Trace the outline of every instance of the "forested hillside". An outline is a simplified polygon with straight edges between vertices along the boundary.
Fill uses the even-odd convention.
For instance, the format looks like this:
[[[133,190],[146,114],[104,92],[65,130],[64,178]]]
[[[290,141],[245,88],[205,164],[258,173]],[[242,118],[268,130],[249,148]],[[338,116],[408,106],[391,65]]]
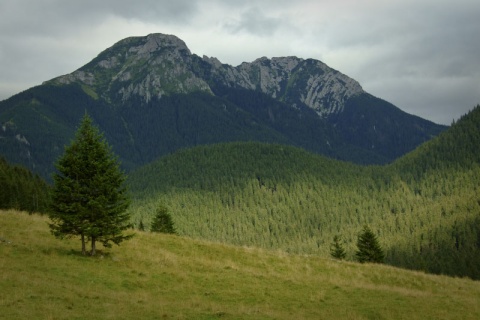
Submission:
[[[0,156],[0,209],[14,208],[20,210],[31,212],[45,212],[48,206],[49,198],[49,186],[37,175],[33,175],[30,171],[23,167],[10,165]]]
[[[435,139],[418,147],[416,150],[397,160],[393,166],[399,172],[404,174],[407,173],[412,177],[418,180],[433,170],[438,170],[439,172],[458,169],[462,170],[475,168],[480,162],[480,153],[478,149],[480,138],[480,106],[478,106],[464,116],[447,131],[441,134]]]
[[[480,186],[480,165],[478,151],[474,148],[480,144],[480,108],[477,107],[446,132],[389,166],[361,166],[332,160],[291,147],[257,143],[236,143],[197,147],[167,156],[131,174],[129,182],[136,199],[131,209],[135,223],[148,225],[157,205],[161,203],[169,207],[179,234],[222,242],[328,256],[330,244],[335,235],[341,236],[347,250],[347,258],[352,259],[358,234],[364,225],[369,225],[377,235],[386,253],[386,262],[393,265],[445,274],[480,278],[480,199],[478,195]]]

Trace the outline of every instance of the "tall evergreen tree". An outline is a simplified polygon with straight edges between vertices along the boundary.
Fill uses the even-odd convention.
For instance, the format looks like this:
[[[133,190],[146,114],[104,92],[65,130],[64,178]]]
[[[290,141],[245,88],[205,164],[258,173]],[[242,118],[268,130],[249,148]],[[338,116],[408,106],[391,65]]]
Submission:
[[[86,254],[85,243],[91,240],[91,256],[96,254],[96,242],[100,241],[106,247],[111,247],[111,242],[117,244],[128,239],[133,235],[124,235],[123,231],[130,227],[129,216],[126,212],[129,202],[124,185],[125,176],[119,168],[119,164],[111,149],[98,129],[92,123],[92,119],[85,113],[74,139],[70,146],[66,147],[64,154],[56,164],[58,172],[54,174],[54,185],[50,218],[52,222],[50,226],[53,235],[60,238],[80,236],[82,244],[82,253]]]
[[[333,243],[331,243],[330,252],[331,256],[336,259],[343,260],[341,259],[345,259],[346,255],[346,253],[341,243],[341,238],[337,235],[335,235],[333,239]]]
[[[375,235],[368,226],[364,226],[362,232],[358,235],[357,247],[358,249],[355,254],[358,261],[362,263],[366,262],[379,263],[383,263],[384,259],[384,254],[376,236]]]

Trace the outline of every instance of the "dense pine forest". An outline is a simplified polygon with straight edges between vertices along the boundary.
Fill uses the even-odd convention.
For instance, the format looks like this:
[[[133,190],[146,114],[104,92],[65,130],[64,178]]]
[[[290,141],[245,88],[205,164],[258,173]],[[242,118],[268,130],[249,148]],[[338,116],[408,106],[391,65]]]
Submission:
[[[49,201],[49,192],[50,186],[37,175],[33,175],[28,169],[20,166],[8,164],[4,158],[0,157],[0,209],[5,209],[12,208],[24,211],[33,212],[46,212]]]
[[[347,259],[353,260],[356,239],[363,226],[368,225],[378,237],[386,255],[385,262],[392,265],[438,273],[480,279],[480,192],[480,156],[476,148],[480,142],[480,108],[477,107],[438,137],[424,144],[408,155],[387,166],[361,166],[333,160],[292,147],[274,144],[250,143],[228,143],[183,150],[162,158],[130,174],[129,184],[135,199],[131,211],[135,225],[149,225],[158,205],[165,205],[172,216],[179,234],[239,245],[253,246],[328,257],[330,245],[335,236],[341,237],[347,252]]]

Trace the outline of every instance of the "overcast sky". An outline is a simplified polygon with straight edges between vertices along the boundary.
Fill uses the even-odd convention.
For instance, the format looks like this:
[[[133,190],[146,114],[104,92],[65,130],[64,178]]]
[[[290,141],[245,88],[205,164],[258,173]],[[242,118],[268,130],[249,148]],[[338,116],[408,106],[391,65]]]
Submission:
[[[439,123],[449,124],[480,103],[480,0],[257,0],[135,0],[0,0],[0,101],[51,78],[72,72],[90,61],[99,53],[123,38],[158,33],[173,34],[185,41],[192,53],[218,58],[221,62],[236,65],[263,57],[293,56],[317,59],[360,82],[365,91],[390,102],[405,111]]]

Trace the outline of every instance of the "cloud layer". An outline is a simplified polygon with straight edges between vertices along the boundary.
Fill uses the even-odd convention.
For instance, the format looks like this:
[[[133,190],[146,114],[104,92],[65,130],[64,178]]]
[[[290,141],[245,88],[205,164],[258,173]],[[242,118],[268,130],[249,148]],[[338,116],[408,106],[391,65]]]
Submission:
[[[0,100],[57,76],[72,72],[88,62],[103,50],[125,37],[146,35],[155,32],[174,34],[184,40],[193,53],[216,57],[224,63],[235,65],[264,56],[268,57],[294,55],[299,57],[317,59],[359,81],[367,92],[391,102],[406,111],[439,123],[449,123],[480,103],[480,43],[477,39],[480,28],[480,4],[477,0],[437,1],[430,0],[416,1],[345,0],[337,1],[300,0],[294,1],[277,0],[251,1],[224,0],[190,1],[185,0],[167,1],[86,0],[80,1],[50,0],[3,0],[0,4]]]

